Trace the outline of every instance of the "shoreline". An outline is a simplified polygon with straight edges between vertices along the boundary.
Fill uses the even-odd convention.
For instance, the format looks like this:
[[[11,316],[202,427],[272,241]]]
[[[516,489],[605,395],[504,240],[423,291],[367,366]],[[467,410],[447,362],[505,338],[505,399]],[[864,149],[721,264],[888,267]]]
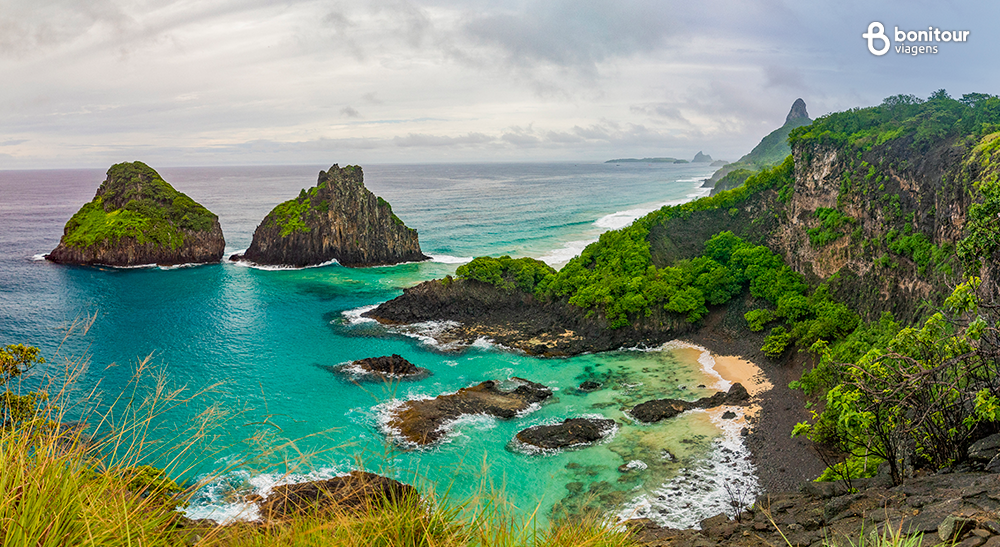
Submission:
[[[812,481],[826,468],[813,443],[806,438],[791,438],[791,431],[796,423],[810,419],[803,394],[788,387],[788,383],[801,377],[801,366],[790,362],[774,363],[760,352],[760,341],[744,336],[728,336],[724,329],[718,330],[710,322],[703,329],[683,336],[680,341],[703,347],[713,354],[717,373],[728,381],[743,383],[753,398],[754,404],[747,409],[748,432],[744,439],[764,492],[771,493],[796,491],[802,483]]]

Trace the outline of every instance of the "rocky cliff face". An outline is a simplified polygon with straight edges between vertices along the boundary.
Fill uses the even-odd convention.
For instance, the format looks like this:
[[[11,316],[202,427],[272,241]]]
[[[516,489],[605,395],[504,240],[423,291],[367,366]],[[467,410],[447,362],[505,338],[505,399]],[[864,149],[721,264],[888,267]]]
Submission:
[[[93,201],[86,204],[67,222],[60,243],[46,258],[52,262],[87,265],[133,266],[148,264],[168,265],[217,262],[221,260],[225,244],[218,217],[163,180],[155,170],[140,162],[116,164],[110,168]]]
[[[260,264],[303,267],[336,260],[342,265],[353,267],[384,265],[426,260],[420,249],[416,230],[409,228],[393,213],[390,205],[364,187],[362,168],[357,166],[340,167],[335,164],[327,172],[320,172],[317,185],[308,191],[303,190],[297,198],[278,205],[263,220],[254,233],[252,244],[243,255],[234,255],[231,260],[245,260]]]
[[[952,140],[940,142],[920,155],[913,152],[912,139],[901,139],[858,153],[839,146],[807,144],[795,147],[796,182],[793,194],[784,209],[785,218],[767,241],[794,269],[817,281],[833,278],[832,286],[840,300],[853,303],[870,320],[888,310],[906,321],[918,317],[922,303],[934,304],[950,293],[949,285],[957,282],[961,267],[951,255],[961,237],[971,199],[966,185],[958,183],[968,148]]]

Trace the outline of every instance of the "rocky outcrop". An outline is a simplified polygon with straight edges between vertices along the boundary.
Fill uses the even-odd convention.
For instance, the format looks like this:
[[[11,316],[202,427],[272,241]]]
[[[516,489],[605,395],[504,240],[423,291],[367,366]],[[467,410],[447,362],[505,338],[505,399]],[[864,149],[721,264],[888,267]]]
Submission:
[[[353,471],[348,475],[322,480],[277,486],[273,488],[266,498],[256,500],[262,517],[268,521],[283,520],[302,514],[357,511],[364,513],[391,505],[420,504],[420,495],[414,487],[386,477],[371,473],[359,471]]]
[[[659,345],[693,329],[692,325],[681,318],[658,313],[637,323],[634,329],[608,329],[606,321],[600,316],[588,316],[585,310],[562,301],[540,301],[530,294],[517,290],[506,291],[489,284],[469,279],[454,279],[446,282],[439,280],[429,281],[404,290],[402,295],[363,314],[384,324],[410,324],[428,321],[452,321],[459,324],[435,333],[441,343],[471,344],[480,337],[490,339],[504,346],[520,349],[531,355],[550,356],[567,356],[588,352],[607,351],[640,345]]]
[[[584,445],[595,443],[613,432],[615,427],[615,420],[588,418],[569,418],[559,424],[534,426],[521,431],[516,435],[516,439],[526,445],[544,449],[559,449]]]
[[[893,487],[888,477],[855,480],[849,485],[842,482],[805,483],[799,492],[775,493],[759,497],[750,507],[750,499],[743,500],[738,520],[722,514],[701,521],[699,530],[679,530],[661,527],[647,519],[626,522],[640,544],[651,547],[763,547],[769,545],[786,545],[793,547],[828,545],[857,545],[875,533],[881,538],[885,534],[905,540],[891,543],[917,547],[943,544],[966,547],[995,546],[1000,544],[1000,525],[996,519],[1000,507],[1000,475],[971,472],[928,475],[908,480],[901,485]]]
[[[694,163],[711,163],[714,161],[710,155],[704,154],[700,150],[694,157],[691,161]]]
[[[402,379],[409,380],[421,379],[430,375],[430,371],[426,368],[418,367],[398,354],[369,358],[353,361],[347,364],[335,367],[335,371],[349,376],[355,380],[398,380]]]
[[[170,265],[219,262],[222,258],[225,243],[218,217],[162,179],[157,172],[142,162],[113,164],[92,201],[86,204],[67,222],[60,243],[46,258],[57,263],[88,265],[104,265],[124,267],[153,264]]]
[[[787,140],[792,129],[811,123],[804,101],[798,97],[791,107],[782,126],[766,136],[748,153],[735,162],[726,165],[714,173],[712,177],[706,181],[705,187],[713,187],[711,194],[715,195],[719,192],[735,188],[742,184],[750,173],[779,164],[792,152]]]
[[[388,422],[387,426],[406,441],[418,445],[425,445],[435,442],[445,434],[443,426],[464,415],[480,414],[506,419],[510,419],[527,410],[532,404],[539,403],[552,396],[552,392],[546,386],[518,378],[513,378],[512,382],[517,386],[509,392],[501,389],[496,381],[487,381],[471,387],[464,388],[453,394],[442,395],[430,400],[412,400],[405,403],[395,410]]]
[[[793,103],[792,107],[786,117],[785,124],[788,124],[800,120],[804,120],[807,122],[811,122],[807,110],[805,102],[802,98],[797,98]]]
[[[702,398],[692,402],[676,399],[661,399],[644,402],[633,408],[629,413],[638,420],[645,423],[654,423],[664,419],[668,419],[688,410],[700,408],[710,408],[722,405],[742,405],[749,399],[749,394],[742,384],[737,383],[732,386],[728,392],[718,392],[711,396]]]
[[[264,218],[255,231],[251,245],[242,255],[232,255],[231,260],[244,260],[258,264],[303,267],[321,264],[335,260],[344,266],[355,267],[386,265],[427,260],[420,248],[416,230],[409,228],[393,212],[388,202],[376,196],[364,186],[362,169],[358,165],[341,168],[335,164],[327,171],[319,173],[317,185],[307,191],[302,189],[298,197],[278,205]]]

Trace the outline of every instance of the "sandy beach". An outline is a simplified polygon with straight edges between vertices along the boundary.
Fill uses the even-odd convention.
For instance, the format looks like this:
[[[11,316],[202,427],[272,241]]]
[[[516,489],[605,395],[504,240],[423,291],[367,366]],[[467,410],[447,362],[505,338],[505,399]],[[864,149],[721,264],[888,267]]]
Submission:
[[[759,349],[762,341],[747,335],[747,331],[726,328],[721,320],[684,339],[689,343],[707,348],[713,355],[715,372],[727,381],[742,383],[754,399],[744,414],[747,420],[747,434],[744,440],[751,454],[761,484],[767,492],[795,491],[802,482],[813,480],[826,468],[810,440],[802,438],[791,438],[791,431],[796,423],[810,419],[803,394],[788,387],[789,382],[798,379],[802,372],[801,365],[775,362],[767,358]]]

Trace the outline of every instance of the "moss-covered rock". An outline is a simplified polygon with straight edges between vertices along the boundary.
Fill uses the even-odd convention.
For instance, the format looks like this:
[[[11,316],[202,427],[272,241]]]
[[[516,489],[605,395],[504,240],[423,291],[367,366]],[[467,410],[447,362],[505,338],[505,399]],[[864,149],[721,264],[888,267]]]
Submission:
[[[426,260],[420,249],[416,230],[407,227],[393,212],[388,202],[376,196],[364,186],[362,167],[348,166],[341,168],[335,164],[327,171],[319,173],[317,185],[308,190],[302,190],[296,198],[279,204],[264,218],[255,231],[251,245],[244,254],[231,256],[231,260],[245,260],[258,264],[302,267],[321,264],[335,259],[343,266],[374,266]]]
[[[99,264],[115,266],[131,266],[147,264],[175,264],[217,262],[221,260],[225,244],[218,217],[183,193],[177,191],[154,170],[139,161],[112,165],[92,201],[84,205],[67,223],[60,243],[46,258],[54,262],[74,264]]]

